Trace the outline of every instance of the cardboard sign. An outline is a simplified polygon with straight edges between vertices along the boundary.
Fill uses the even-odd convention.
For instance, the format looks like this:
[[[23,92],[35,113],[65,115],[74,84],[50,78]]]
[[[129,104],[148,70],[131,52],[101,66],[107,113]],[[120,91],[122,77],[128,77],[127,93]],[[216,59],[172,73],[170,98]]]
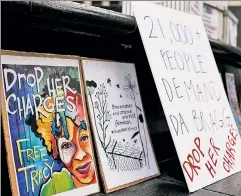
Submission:
[[[58,193],[62,195],[87,195],[99,192],[94,156],[88,122],[86,116],[84,93],[79,70],[79,57],[52,55],[3,51],[1,53],[1,65],[2,69],[1,80],[2,112],[4,127],[4,134],[7,152],[8,165],[13,195],[54,195]]]
[[[104,187],[106,192],[111,192],[128,186],[133,185],[155,176],[160,175],[154,154],[142,105],[134,64],[113,62],[101,60],[82,59],[84,77],[86,82],[86,90],[90,116],[90,120],[95,139]]]
[[[192,192],[235,173],[241,170],[241,141],[238,131],[217,67],[201,17],[143,2],[132,2],[134,7],[134,12],[151,69],[159,95],[180,162],[190,192]]]

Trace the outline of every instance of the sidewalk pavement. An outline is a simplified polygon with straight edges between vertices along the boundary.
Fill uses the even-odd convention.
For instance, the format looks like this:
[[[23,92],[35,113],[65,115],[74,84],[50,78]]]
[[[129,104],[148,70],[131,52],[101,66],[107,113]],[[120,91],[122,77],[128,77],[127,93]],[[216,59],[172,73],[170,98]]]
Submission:
[[[149,180],[134,186],[123,189],[109,194],[107,195],[112,196],[167,196],[209,196],[241,196],[241,172],[233,175],[215,183],[197,191],[193,193],[189,194],[186,184],[183,182],[167,175],[168,174],[162,174],[160,177]],[[100,193],[94,196],[103,196],[106,194]]]

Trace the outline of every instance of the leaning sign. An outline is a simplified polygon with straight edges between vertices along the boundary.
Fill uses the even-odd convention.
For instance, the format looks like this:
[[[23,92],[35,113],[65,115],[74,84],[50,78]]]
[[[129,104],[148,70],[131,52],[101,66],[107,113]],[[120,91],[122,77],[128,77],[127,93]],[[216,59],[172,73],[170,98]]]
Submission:
[[[144,46],[166,117],[184,175],[190,192],[192,192],[215,182],[233,174],[241,170],[241,140],[238,131],[217,67],[201,17],[154,5],[154,4],[142,2],[133,2],[134,12]]]

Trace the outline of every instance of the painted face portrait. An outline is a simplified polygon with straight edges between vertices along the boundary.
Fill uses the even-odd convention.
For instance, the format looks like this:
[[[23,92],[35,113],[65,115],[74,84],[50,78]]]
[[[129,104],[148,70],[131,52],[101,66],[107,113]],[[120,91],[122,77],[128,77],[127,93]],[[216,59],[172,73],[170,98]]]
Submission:
[[[71,103],[75,105],[76,111],[70,112],[66,110],[63,112],[56,112],[48,113],[46,107],[41,106],[41,110],[47,113],[48,117],[40,114],[37,124],[38,127],[37,132],[41,134],[48,152],[56,159],[60,159],[61,161],[72,176],[72,179],[76,188],[84,186],[85,184],[96,183],[95,170],[91,146],[90,136],[85,121],[84,117],[84,113],[81,96],[78,94],[76,94],[73,99]],[[48,100],[47,107],[55,103],[53,98]]]
[[[87,184],[92,182],[95,175],[93,159],[92,158],[92,154],[91,152],[89,132],[81,127],[77,127],[70,118],[66,118],[67,128],[67,129],[69,133],[69,140],[64,137],[62,137],[58,138],[58,151],[61,159],[65,166],[74,177],[75,179],[73,180],[78,180],[79,182],[83,184]]]

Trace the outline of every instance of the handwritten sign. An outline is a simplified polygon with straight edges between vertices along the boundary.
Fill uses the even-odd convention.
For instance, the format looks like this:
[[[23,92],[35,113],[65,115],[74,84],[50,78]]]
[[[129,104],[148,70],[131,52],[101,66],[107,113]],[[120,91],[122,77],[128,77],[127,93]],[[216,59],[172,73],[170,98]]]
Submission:
[[[227,99],[217,67],[201,17],[169,9],[144,2],[133,2],[134,12],[152,72],[162,104],[184,175],[190,192],[194,191],[233,174],[241,170],[241,141],[235,121]]]
[[[128,63],[123,63],[100,60],[83,59],[82,61],[86,85],[86,90],[88,103],[90,114],[90,121],[92,125],[100,164],[102,169],[101,173],[104,184],[105,192],[111,192],[138,183],[155,176],[159,175],[159,171],[152,147],[144,112],[142,106],[138,83],[134,64]]]
[[[204,3],[203,6],[203,10],[202,15],[203,21],[208,37],[212,38],[217,40],[220,36],[219,37],[219,32],[222,32],[221,26],[219,22],[220,18],[219,19],[220,15],[219,10],[209,5]]]
[[[1,92],[3,104],[3,113],[4,133],[8,158],[8,164],[13,195],[53,195],[61,193],[63,195],[87,195],[95,193],[99,191],[94,156],[86,113],[80,73],[79,68],[79,58],[77,57],[46,55],[5,51],[1,54],[1,66],[3,71],[1,79]]]

